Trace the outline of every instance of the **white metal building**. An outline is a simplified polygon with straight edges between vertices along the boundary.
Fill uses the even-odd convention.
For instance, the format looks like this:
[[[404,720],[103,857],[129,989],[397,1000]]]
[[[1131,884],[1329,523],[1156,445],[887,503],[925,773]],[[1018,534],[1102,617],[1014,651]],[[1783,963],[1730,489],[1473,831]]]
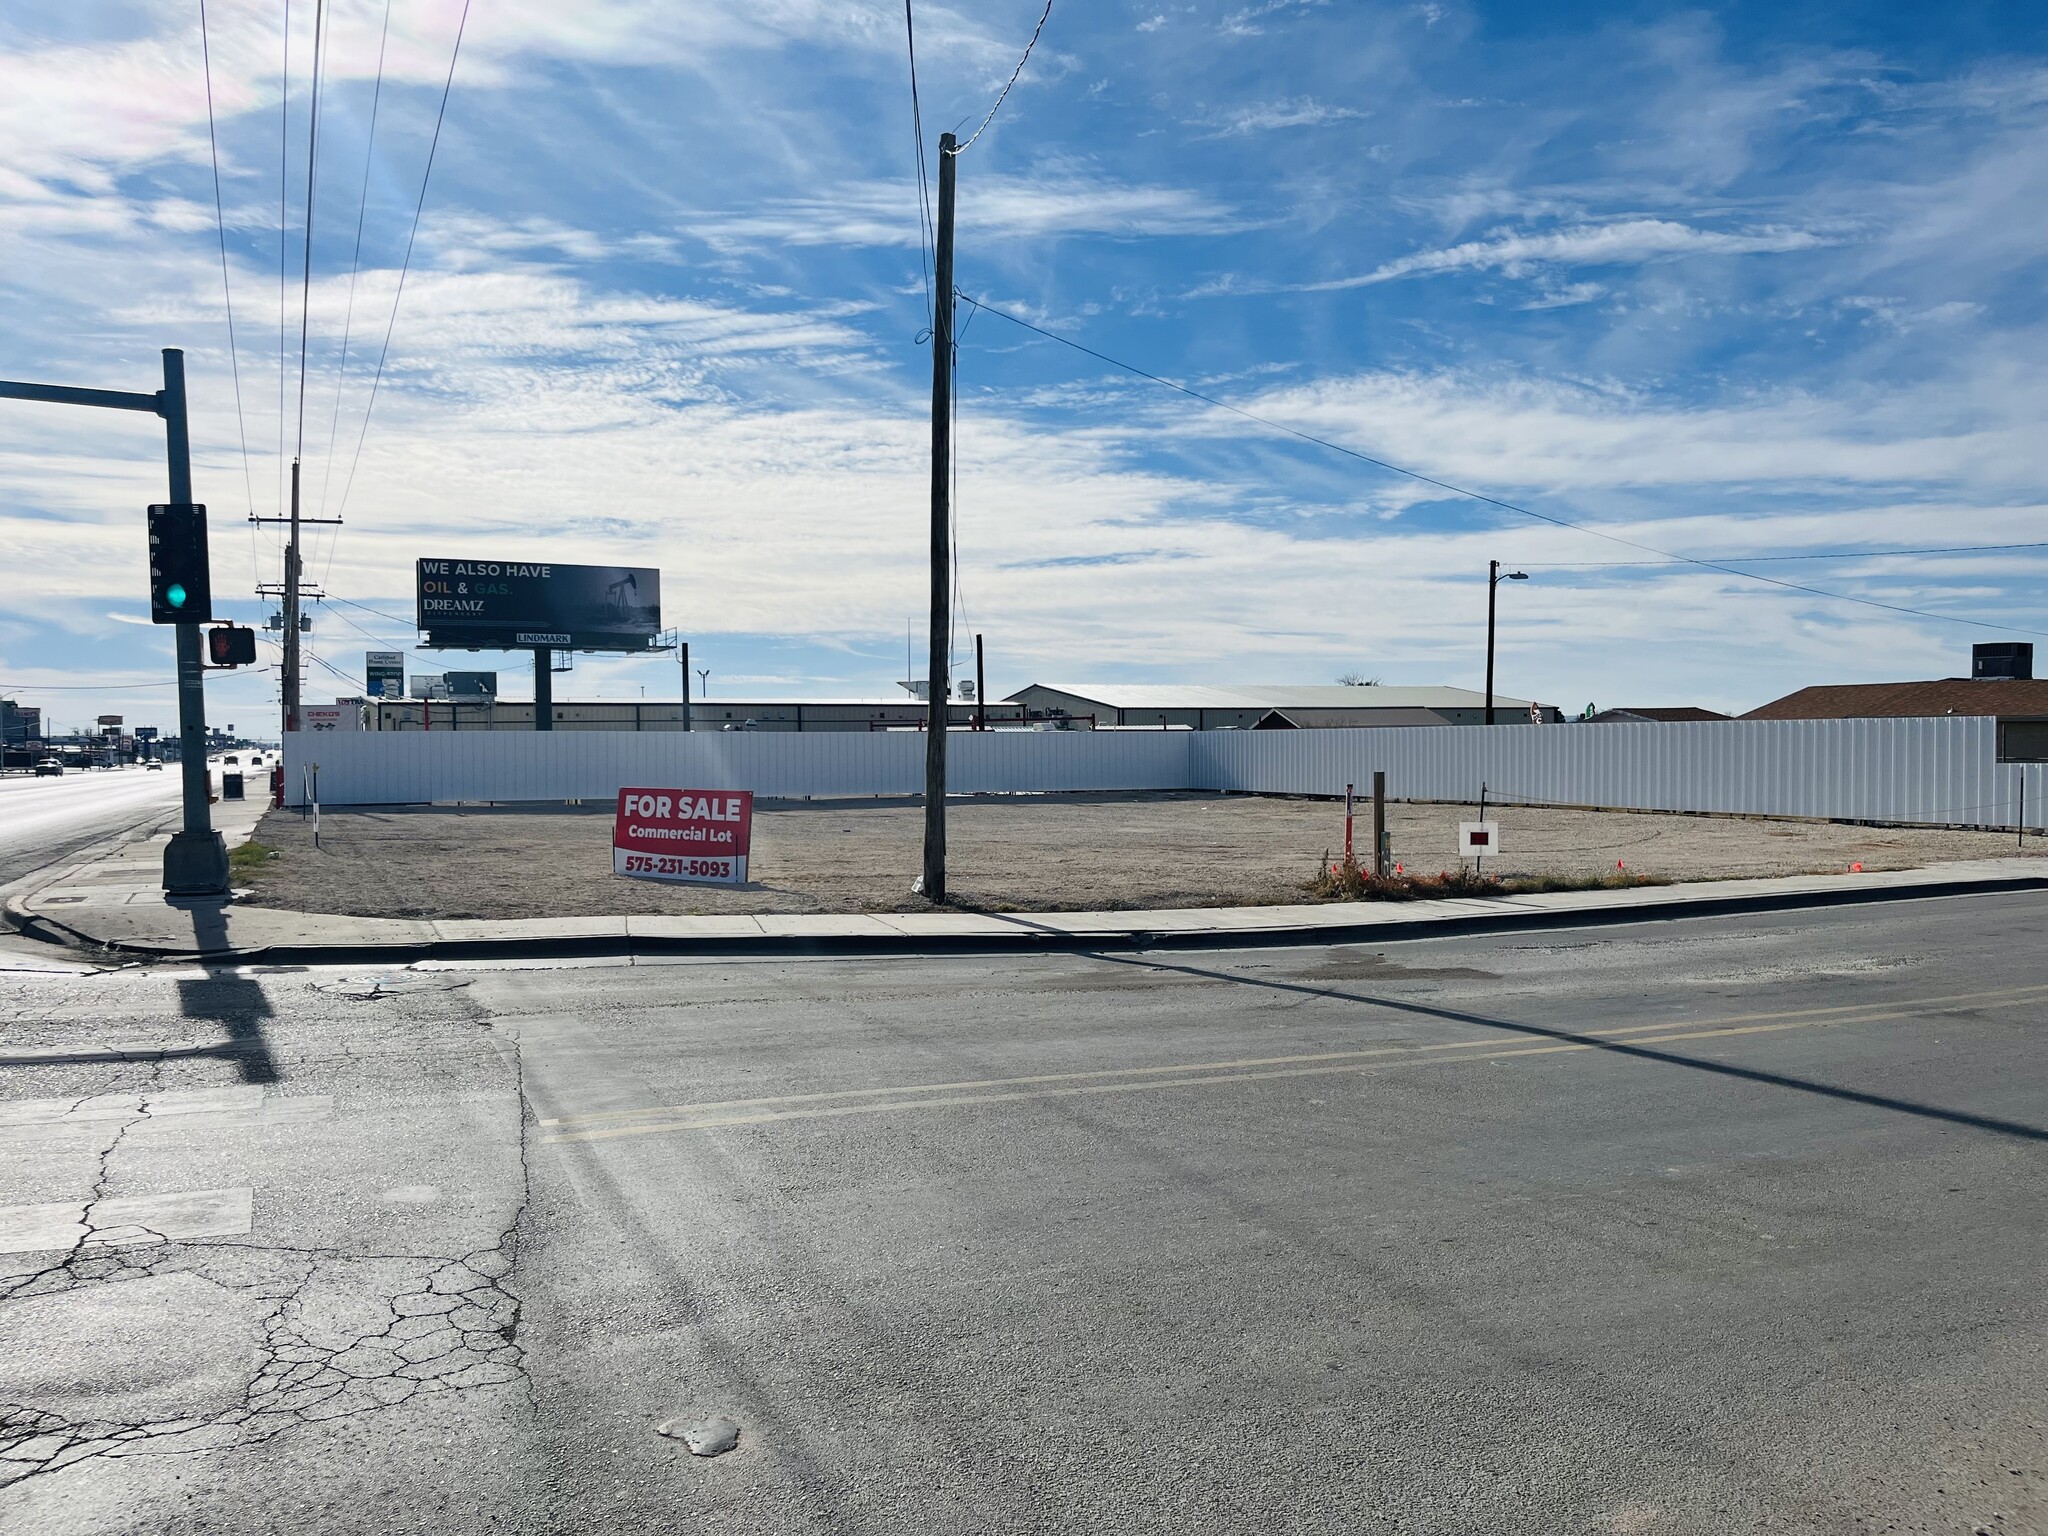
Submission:
[[[1066,683],[1032,685],[1008,696],[1008,702],[1022,704],[1033,718],[1061,712],[1078,717],[1093,716],[1097,726],[1208,729],[1265,729],[1484,724],[1485,695],[1471,690],[1442,686],[1327,685],[1198,686],[1194,685]],[[1530,723],[1531,701],[1495,694],[1495,723]],[[1540,706],[1545,723],[1560,720],[1555,706]]]

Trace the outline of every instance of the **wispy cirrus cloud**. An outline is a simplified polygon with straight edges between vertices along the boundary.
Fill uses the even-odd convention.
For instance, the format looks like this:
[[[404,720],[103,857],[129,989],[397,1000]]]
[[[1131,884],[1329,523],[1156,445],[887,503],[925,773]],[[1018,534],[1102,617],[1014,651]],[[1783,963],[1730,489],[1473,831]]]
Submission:
[[[1479,270],[1497,270],[1513,276],[1539,266],[1627,265],[1694,255],[1735,255],[1803,251],[1835,243],[1830,237],[1802,228],[1778,226],[1736,231],[1711,230],[1669,219],[1639,218],[1603,223],[1585,223],[1545,232],[1501,231],[1479,239],[1397,258],[1361,275],[1298,285],[1295,292],[1332,292],[1392,281],[1410,276]]]
[[[1098,235],[1119,238],[1221,234],[1252,228],[1254,222],[1213,196],[1180,187],[1124,183],[1077,172],[1040,177],[995,175],[975,178],[961,189],[958,217],[962,229],[1000,238],[1041,238],[1066,235]],[[909,182],[874,181],[846,186],[826,196],[774,200],[751,212],[704,216],[690,220],[689,232],[720,248],[735,249],[769,244],[916,248],[920,242],[915,185]]]
[[[1210,128],[1214,137],[1242,136],[1285,128],[1318,126],[1335,122],[1362,120],[1369,116],[1369,112],[1344,106],[1327,104],[1309,97],[1252,104],[1217,113],[1195,120],[1196,125]]]

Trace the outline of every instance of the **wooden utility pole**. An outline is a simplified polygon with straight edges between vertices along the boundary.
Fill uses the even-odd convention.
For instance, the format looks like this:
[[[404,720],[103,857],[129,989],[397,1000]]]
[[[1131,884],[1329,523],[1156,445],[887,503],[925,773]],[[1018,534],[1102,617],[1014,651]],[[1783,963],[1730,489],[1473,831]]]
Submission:
[[[933,373],[928,714],[922,894],[934,904],[946,900],[946,754],[950,707],[950,452],[954,319],[954,230],[957,141],[952,133],[940,135],[934,303],[932,323]]]
[[[283,626],[284,669],[282,683],[283,728],[287,732],[297,732],[300,726],[302,661],[300,639],[301,628],[300,481],[300,461],[296,456],[291,465],[289,531],[284,560]]]

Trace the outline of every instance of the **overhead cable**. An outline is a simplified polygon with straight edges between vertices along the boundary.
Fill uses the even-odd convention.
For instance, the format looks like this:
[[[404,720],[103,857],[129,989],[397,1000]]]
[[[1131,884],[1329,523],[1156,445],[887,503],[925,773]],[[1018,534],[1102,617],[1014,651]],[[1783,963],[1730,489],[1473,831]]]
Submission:
[[[924,147],[919,94],[917,81],[912,0],[905,0],[904,9],[912,107],[920,208],[920,247],[925,293],[928,327],[934,323],[932,292],[933,222],[927,163]]]
[[[1719,571],[1726,575],[1824,599],[1860,605],[1919,618],[2035,636],[2043,632],[1998,623],[1927,611],[1822,589],[1749,572],[1702,558],[1679,555],[1626,537],[1533,509],[1433,477],[1260,415],[1115,358],[962,293],[957,296],[971,306],[1135,376],[1286,435],[1423,484],[1529,518],[1658,556],[1661,561]]]
[[[464,0],[421,184],[389,318],[359,436],[336,515],[345,510],[379,390],[420,224],[465,30],[471,0]]]
[[[2048,542],[1970,545],[1904,549],[1754,554],[1718,554],[1716,560],[1742,563],[1866,559],[1906,556],[1943,555],[2039,549],[2048,549]],[[1540,562],[1514,562],[1518,567],[1568,569],[1652,568],[1689,563],[1681,557],[1675,560],[1591,562],[1558,561]]]
[[[277,465],[277,509],[281,515],[285,508],[285,396],[287,332],[288,198],[289,139],[289,62],[291,31],[291,0],[284,0],[280,92],[280,161],[278,320]]]
[[[1053,0],[1047,0],[1044,10],[1013,73],[981,123],[965,142],[958,144],[952,152],[956,157],[965,152],[981,135],[993,121],[1025,66],[1049,16]]]
[[[209,31],[204,0],[199,0],[202,41],[202,54],[208,109],[209,142],[216,207],[216,222],[222,269],[224,304],[226,312],[237,419],[249,511],[253,516],[253,484],[246,433],[246,424],[239,378],[239,356],[234,323],[217,141],[215,111],[211,76]]]
[[[324,463],[320,515],[324,517],[331,481],[334,445],[337,437],[339,412],[347,368],[352,329],[353,304],[359,278],[366,213],[388,40],[391,0],[385,3],[359,201],[359,212],[351,264],[341,348],[330,420],[330,433]]]
[[[315,217],[317,152],[320,112],[324,18],[324,0],[316,0],[314,48],[309,122],[308,167],[304,227],[301,320],[295,459],[303,455],[304,426],[310,296],[310,271]]]

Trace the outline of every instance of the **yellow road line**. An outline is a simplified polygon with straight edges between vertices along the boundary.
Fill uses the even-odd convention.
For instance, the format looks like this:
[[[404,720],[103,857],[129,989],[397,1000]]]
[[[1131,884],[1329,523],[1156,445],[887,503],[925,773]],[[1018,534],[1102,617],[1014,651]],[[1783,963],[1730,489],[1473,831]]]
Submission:
[[[611,1123],[670,1119],[719,1111],[813,1104],[886,1095],[970,1093],[979,1090],[1228,1071],[1338,1062],[1396,1054],[1421,1054],[1475,1050],[1504,1042],[1496,1036],[1481,1039],[1417,1045],[1404,1042],[1333,1052],[1030,1075],[1004,1078],[883,1086],[596,1112],[586,1115],[539,1119],[539,1126],[565,1129],[608,1128]],[[2019,999],[2048,992],[2048,984],[1885,1004],[1864,1003],[1729,1016],[1696,1027],[1718,1030],[1735,1025],[1781,1021],[1826,1022],[1832,1016],[1859,1014],[1877,1007],[1904,1010],[1926,1007],[1947,1011],[1982,1001]],[[1612,1038],[1672,1028],[1677,1020],[1571,1031],[1587,1037]]]
[[[1396,1046],[1305,1056],[1016,1078],[957,1085],[927,1085],[673,1107],[651,1122],[559,1130],[542,1138],[543,1144],[606,1140],[638,1135],[1009,1102],[1031,1099],[1094,1096],[1149,1090],[1363,1072],[1387,1065],[1386,1057],[1403,1057],[1421,1064],[1482,1061],[1599,1049],[1598,1039],[1521,1045],[1493,1037],[1421,1047]],[[2046,985],[1879,1006],[1800,1010],[1776,1014],[1736,1016],[1726,1021],[1673,1030],[1670,1022],[1577,1032],[1627,1046],[1766,1033],[1827,1025],[1881,1022],[1914,1017],[1919,1010],[1949,1011],[1989,999],[2018,1000],[2048,991]],[[933,1094],[941,1088],[1009,1090],[963,1091],[861,1104],[819,1104],[816,1100],[861,1094]],[[1483,1055],[1449,1056],[1451,1051],[1486,1051]],[[557,1120],[540,1123],[566,1127],[580,1122]],[[1074,1079],[1112,1077],[1122,1080],[1079,1082]],[[803,1104],[807,1107],[771,1108],[776,1104]]]

